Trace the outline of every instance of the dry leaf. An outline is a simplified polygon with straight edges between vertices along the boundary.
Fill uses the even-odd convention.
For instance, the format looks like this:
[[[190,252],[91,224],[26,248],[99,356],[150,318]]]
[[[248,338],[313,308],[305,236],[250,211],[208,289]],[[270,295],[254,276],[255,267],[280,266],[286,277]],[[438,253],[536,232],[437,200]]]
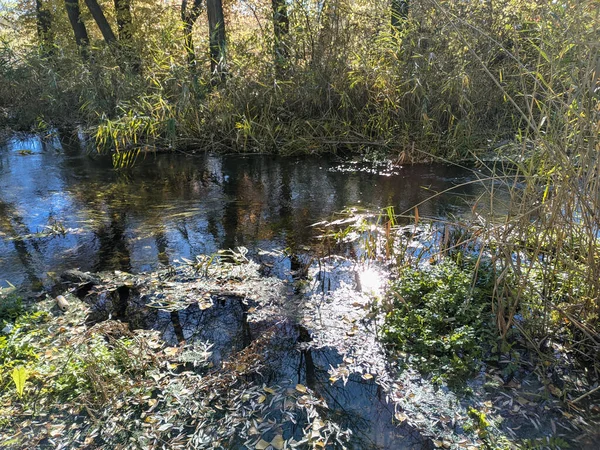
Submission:
[[[282,435],[279,434],[274,437],[270,444],[271,444],[272,447],[278,450],[280,450],[284,448],[285,442]]]
[[[268,446],[269,448],[270,443],[265,441],[266,440],[260,439],[255,446],[255,449],[258,450],[265,450]]]
[[[407,420],[408,418],[408,417],[405,413],[401,412],[397,412],[395,415],[396,420],[401,423]]]

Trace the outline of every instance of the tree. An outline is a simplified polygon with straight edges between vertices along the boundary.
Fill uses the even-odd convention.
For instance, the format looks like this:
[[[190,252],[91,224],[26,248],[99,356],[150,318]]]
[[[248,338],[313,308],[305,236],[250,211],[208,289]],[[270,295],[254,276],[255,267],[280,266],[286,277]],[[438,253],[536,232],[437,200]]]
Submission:
[[[52,16],[49,10],[44,7],[41,0],[36,0],[36,20],[38,40],[43,54],[47,56],[51,54],[53,49],[54,41],[51,28],[52,22]]]
[[[193,27],[201,12],[201,8],[202,0],[193,0],[193,4],[191,8],[188,9],[188,0],[182,0],[181,9],[181,18],[184,24],[184,44],[188,60],[188,64],[191,69],[194,69],[196,65],[196,58],[192,32]]]
[[[133,34],[133,29],[131,9],[131,0],[114,0],[119,41],[122,43],[131,41]]]
[[[119,62],[119,64],[124,71],[130,68],[138,75],[141,71],[141,63],[139,56],[134,53],[132,47],[132,19],[130,7],[130,0],[114,0],[119,34],[118,40],[97,0],[84,0],[102,34],[105,41]]]
[[[207,0],[207,8],[209,28],[209,41],[211,64],[211,73],[220,75],[221,79],[225,77],[226,54],[226,40],[224,16],[222,4],[222,0]]]
[[[85,25],[81,19],[81,14],[78,0],[65,0],[65,6],[70,23],[73,30],[76,43],[82,57],[86,62],[89,58],[89,53],[88,49],[89,45],[89,39]]]
[[[130,64],[134,73],[140,74],[142,64],[139,55],[134,49],[133,36],[133,22],[131,10],[131,0],[114,0],[116,16],[119,45],[119,50],[124,63]]]
[[[117,43],[117,39],[100,6],[96,0],[85,0],[85,2],[101,32],[103,36],[105,41],[110,47]]]

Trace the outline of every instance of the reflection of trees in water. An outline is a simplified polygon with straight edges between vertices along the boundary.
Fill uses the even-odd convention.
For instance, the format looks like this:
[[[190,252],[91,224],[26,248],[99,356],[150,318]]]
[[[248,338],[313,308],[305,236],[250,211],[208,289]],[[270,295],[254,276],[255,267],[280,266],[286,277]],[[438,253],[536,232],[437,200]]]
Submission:
[[[41,280],[38,276],[38,270],[36,270],[35,263],[24,237],[30,234],[30,230],[26,226],[22,218],[17,212],[16,208],[11,203],[6,203],[0,199],[0,230],[10,238],[18,258],[32,286],[37,287],[41,287]],[[35,251],[39,253],[41,251],[37,243],[33,240],[29,239],[31,245]]]
[[[169,247],[169,243],[166,230],[163,223],[158,223],[154,228],[154,238],[157,251],[157,259],[159,263],[167,267],[170,263],[169,258],[167,251]]]
[[[447,187],[452,169],[405,168],[398,177],[382,177],[365,173],[335,173],[327,170],[328,163],[322,160],[251,157],[223,157],[206,155],[190,158],[173,155],[149,155],[129,171],[113,171],[108,158],[81,155],[81,146],[74,133],[62,130],[58,135],[64,152],[60,155],[51,150],[43,151],[43,163],[49,178],[38,183],[33,179],[27,187],[28,196],[46,196],[53,189],[61,189],[68,194],[67,217],[59,218],[89,231],[92,236],[80,235],[77,246],[70,244],[67,252],[70,263],[86,269],[101,268],[138,269],[142,264],[169,264],[170,257],[186,256],[244,245],[251,248],[269,242],[276,247],[288,248],[292,254],[300,253],[303,246],[311,243],[314,232],[310,225],[362,200],[363,204],[385,206],[393,203],[399,209],[422,200],[432,193],[419,188],[423,185],[434,191]],[[153,247],[157,255],[140,252],[153,261],[136,261],[138,238],[141,245]],[[437,213],[442,204],[438,201],[420,208],[421,216]],[[18,161],[20,170],[27,170],[29,162],[25,157]],[[18,253],[33,249],[28,242]]]
[[[129,247],[126,234],[126,214],[123,212],[110,212],[110,222],[95,229],[94,232],[98,243],[97,260],[94,270],[98,271],[117,268],[124,271],[131,271],[131,259]]]
[[[339,380],[333,386],[330,381],[329,368],[338,366],[344,359],[337,349],[329,347],[317,348],[310,348],[311,339],[307,329],[291,320],[279,325],[269,345],[269,356],[265,362],[267,367],[255,381],[259,383],[276,384],[291,382],[292,387],[296,384],[303,384],[312,390],[317,398],[322,396],[329,408],[318,408],[322,417],[338,424],[343,428],[350,428],[353,433],[350,448],[371,449],[412,449],[427,448],[427,443],[417,430],[411,428],[407,425],[397,426],[393,423],[394,407],[386,402],[384,393],[381,387],[373,381],[364,380],[357,374],[352,374],[346,384]],[[299,422],[296,428],[286,430],[293,435],[300,436],[305,423]]]

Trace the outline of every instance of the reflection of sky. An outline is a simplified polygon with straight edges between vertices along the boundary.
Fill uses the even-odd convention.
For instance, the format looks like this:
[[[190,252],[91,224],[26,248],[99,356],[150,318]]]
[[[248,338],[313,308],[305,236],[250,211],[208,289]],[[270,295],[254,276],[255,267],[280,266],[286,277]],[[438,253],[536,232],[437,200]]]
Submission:
[[[310,242],[314,230],[309,226],[348,206],[382,207],[392,205],[402,212],[434,193],[463,182],[472,174],[447,166],[418,166],[401,168],[397,175],[383,176],[364,172],[352,173],[329,170],[334,164],[322,159],[303,159],[256,156],[167,155],[146,157],[130,172],[113,171],[108,159],[82,153],[71,144],[61,146],[59,140],[44,142],[37,138],[12,141],[0,148],[0,209],[6,217],[0,223],[0,279],[16,284],[68,268],[78,267],[83,270],[117,269],[137,271],[155,269],[162,263],[242,245],[254,250],[258,248],[297,248]],[[435,199],[419,207],[420,216],[438,216],[464,209],[465,201],[457,195]],[[59,224],[68,230],[66,236],[28,238],[19,244],[11,238],[44,231],[51,224]],[[478,189],[472,186],[461,190],[460,194],[475,195]]]

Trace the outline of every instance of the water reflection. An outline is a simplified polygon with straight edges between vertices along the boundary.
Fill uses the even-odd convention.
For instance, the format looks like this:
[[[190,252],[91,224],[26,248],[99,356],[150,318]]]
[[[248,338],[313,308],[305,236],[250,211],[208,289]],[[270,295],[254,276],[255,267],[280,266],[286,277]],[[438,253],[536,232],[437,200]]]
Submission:
[[[310,243],[314,232],[310,225],[350,205],[360,205],[377,208],[392,205],[402,211],[438,192],[473,178],[472,172],[447,166],[415,166],[400,169],[397,175],[386,176],[363,172],[353,173],[333,170],[336,164],[334,160],[285,158],[259,156],[173,155],[149,155],[129,172],[112,171],[109,159],[82,152],[78,141],[63,133],[60,137],[45,140],[35,137],[11,140],[0,148],[0,213],[2,217],[0,243],[0,279],[15,283],[48,281],[48,273],[76,267],[85,270],[115,269],[137,271],[152,270],[178,259],[243,245],[255,252],[259,249],[290,249],[292,253]],[[420,206],[420,216],[441,216],[466,210],[465,197],[477,196],[484,190],[476,185],[463,186],[455,194],[438,197]],[[19,236],[44,231],[49,224],[58,224],[66,230],[66,234],[18,240]]]

